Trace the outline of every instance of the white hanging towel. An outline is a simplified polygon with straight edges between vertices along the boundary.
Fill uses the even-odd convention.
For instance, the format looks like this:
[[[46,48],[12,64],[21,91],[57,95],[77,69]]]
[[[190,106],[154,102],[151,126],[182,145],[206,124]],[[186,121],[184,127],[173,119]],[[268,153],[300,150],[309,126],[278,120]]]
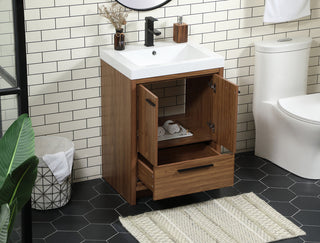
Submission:
[[[269,23],[276,23],[285,22],[298,19],[306,16],[310,15],[310,0],[265,0],[264,22]]]

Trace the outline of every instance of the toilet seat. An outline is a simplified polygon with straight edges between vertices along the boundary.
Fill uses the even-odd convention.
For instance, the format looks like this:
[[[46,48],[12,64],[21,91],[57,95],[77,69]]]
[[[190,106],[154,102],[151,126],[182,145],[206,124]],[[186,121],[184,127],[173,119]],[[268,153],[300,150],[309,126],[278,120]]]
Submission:
[[[299,120],[316,125],[320,125],[320,92],[315,94],[298,96],[279,99],[278,102],[278,106],[280,110],[292,117]]]

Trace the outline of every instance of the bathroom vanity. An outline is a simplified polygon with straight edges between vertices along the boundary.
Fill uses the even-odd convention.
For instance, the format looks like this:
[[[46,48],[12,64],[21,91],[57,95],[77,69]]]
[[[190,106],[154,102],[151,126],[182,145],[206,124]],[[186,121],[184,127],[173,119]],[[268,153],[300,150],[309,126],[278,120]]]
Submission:
[[[233,186],[234,170],[234,155],[236,147],[236,126],[238,87],[223,78],[223,67],[215,68],[133,79],[124,74],[108,63],[102,58],[101,62],[102,130],[102,177],[131,204],[135,204],[137,195],[146,191],[152,192],[153,199],[156,200],[224,187]],[[159,117],[159,97],[148,88],[152,84],[157,84],[177,79],[184,80],[185,86],[185,111],[181,114]],[[158,141],[158,126],[162,125],[164,121],[169,119],[177,122],[192,132],[193,136],[161,141]],[[222,146],[227,149],[228,153],[221,153]]]

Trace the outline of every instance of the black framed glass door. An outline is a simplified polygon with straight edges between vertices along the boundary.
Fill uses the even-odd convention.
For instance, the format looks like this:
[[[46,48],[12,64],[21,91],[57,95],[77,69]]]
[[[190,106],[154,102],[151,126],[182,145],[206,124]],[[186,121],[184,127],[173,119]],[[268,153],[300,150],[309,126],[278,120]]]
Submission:
[[[6,130],[19,115],[24,113],[28,113],[27,73],[26,60],[25,33],[24,10],[24,0],[0,0],[0,138]],[[30,200],[23,209],[21,214],[18,214],[15,222],[15,229],[11,235],[9,242],[32,242],[32,231],[31,208]]]

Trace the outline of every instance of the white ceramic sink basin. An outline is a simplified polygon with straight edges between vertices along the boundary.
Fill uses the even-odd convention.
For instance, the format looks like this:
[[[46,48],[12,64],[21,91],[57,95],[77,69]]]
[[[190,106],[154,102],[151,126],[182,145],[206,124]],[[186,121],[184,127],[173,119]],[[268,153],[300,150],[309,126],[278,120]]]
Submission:
[[[101,49],[100,55],[101,59],[132,80],[174,74],[190,72],[223,67],[224,65],[224,58],[221,56],[203,47],[188,43],[178,44],[171,42],[156,42],[154,47],[146,47],[142,44],[130,44],[126,45],[126,50],[122,51],[116,51],[110,48]]]

